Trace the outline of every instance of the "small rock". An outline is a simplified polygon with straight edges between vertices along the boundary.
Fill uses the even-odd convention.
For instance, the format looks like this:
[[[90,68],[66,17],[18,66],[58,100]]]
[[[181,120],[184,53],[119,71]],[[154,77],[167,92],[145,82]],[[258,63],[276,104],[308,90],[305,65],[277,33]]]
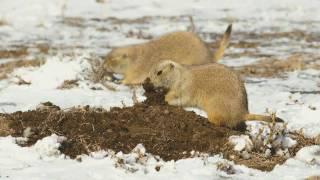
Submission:
[[[159,166],[158,164],[155,168],[156,171],[159,172],[161,168],[160,164]]]

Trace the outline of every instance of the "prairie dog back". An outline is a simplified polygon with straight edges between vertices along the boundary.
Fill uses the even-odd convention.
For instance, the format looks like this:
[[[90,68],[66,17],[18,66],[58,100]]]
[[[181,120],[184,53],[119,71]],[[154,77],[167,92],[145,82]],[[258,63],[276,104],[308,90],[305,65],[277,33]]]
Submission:
[[[203,64],[213,62],[222,57],[225,48],[227,47],[231,31],[231,25],[229,25],[223,37],[217,52],[213,52],[199,36],[191,32],[184,32],[182,31],[169,33],[146,43],[119,48],[112,50],[107,57],[104,64],[104,69],[108,72],[115,72],[124,74],[123,84],[140,84],[144,81],[153,65],[157,64],[165,59],[169,59],[175,62],[186,65]]]
[[[200,64],[207,63],[212,61],[213,53],[199,37],[195,34],[191,32],[186,32],[181,31],[177,32],[174,32],[160,37],[160,38],[150,41],[146,47],[149,50],[145,51],[151,54],[148,56],[152,59],[170,59],[181,64],[191,65],[194,64]]]

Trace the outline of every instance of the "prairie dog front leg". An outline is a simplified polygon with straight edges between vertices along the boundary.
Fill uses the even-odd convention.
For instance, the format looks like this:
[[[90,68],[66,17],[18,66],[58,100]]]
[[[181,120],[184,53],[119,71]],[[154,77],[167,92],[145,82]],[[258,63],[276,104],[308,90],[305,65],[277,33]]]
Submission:
[[[169,91],[166,95],[165,97],[165,101],[170,105],[177,106],[182,106],[186,104],[186,101],[180,97],[182,96],[180,95],[179,95],[173,91]]]

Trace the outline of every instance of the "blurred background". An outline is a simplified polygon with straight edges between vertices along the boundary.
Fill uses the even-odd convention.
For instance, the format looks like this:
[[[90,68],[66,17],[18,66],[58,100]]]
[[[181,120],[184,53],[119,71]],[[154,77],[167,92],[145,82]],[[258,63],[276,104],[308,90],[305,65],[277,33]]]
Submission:
[[[228,24],[233,22],[234,26],[230,49],[227,54],[225,60],[236,57],[238,61],[246,57],[245,63],[251,63],[261,57],[285,57],[294,54],[318,57],[315,52],[319,47],[320,13],[316,10],[320,6],[320,2],[315,0],[304,1],[300,0],[284,0],[280,1],[272,0],[245,0],[241,1],[233,0],[143,0],[84,0],[80,1],[74,0],[1,0],[0,5],[0,59],[25,58],[29,55],[35,55],[61,52],[70,53],[76,50],[90,52],[101,55],[105,54],[110,47],[142,42],[170,31],[187,30],[190,26],[190,17],[192,17],[198,34],[208,42],[216,40],[218,34],[222,34]]]

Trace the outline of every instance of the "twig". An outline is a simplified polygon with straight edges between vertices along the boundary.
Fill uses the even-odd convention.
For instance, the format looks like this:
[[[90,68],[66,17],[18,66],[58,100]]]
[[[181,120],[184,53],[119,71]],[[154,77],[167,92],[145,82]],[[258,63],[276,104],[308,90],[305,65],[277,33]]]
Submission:
[[[193,18],[190,14],[190,16],[188,16],[190,23],[189,30],[194,33],[195,31],[196,33],[196,29]]]
[[[134,104],[135,104],[139,103],[137,98],[136,91],[136,86],[133,87],[133,92],[132,99]]]

